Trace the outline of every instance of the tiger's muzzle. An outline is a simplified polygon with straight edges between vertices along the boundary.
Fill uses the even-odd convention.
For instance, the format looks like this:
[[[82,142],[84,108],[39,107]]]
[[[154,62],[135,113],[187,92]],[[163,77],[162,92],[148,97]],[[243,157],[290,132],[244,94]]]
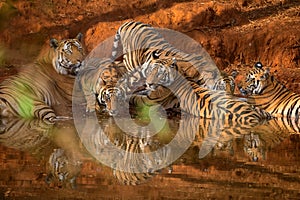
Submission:
[[[75,76],[79,73],[82,66],[83,66],[82,62],[78,62],[78,63],[70,65],[70,67],[69,71],[71,75],[75,75]]]

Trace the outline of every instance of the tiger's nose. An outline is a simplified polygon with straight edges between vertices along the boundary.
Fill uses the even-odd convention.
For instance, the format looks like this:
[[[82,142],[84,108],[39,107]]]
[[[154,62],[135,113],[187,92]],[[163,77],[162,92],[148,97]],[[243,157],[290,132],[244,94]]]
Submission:
[[[146,89],[153,91],[154,90],[158,87],[157,86],[156,84],[152,84],[146,83]]]
[[[109,112],[110,116],[114,116],[117,115],[118,111],[116,110],[110,110]]]
[[[241,87],[240,86],[239,90],[242,95],[246,96],[247,95],[247,91],[245,90]]]
[[[242,95],[246,96],[247,95],[247,91],[244,89],[243,88],[239,83],[237,86],[237,87]]]

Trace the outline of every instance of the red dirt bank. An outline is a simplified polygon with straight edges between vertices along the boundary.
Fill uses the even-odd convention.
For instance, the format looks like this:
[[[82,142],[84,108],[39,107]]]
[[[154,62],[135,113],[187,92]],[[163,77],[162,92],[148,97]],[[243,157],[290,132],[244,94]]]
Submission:
[[[47,1],[38,0],[34,1],[8,1],[0,3],[0,64],[4,66],[24,64],[32,61],[43,45],[47,45],[48,39],[52,37],[60,38],[73,37],[79,32],[84,33],[87,50],[90,51],[102,41],[114,35],[118,27],[125,21],[134,20],[150,24],[156,27],[169,28],[184,33],[196,40],[205,48],[215,61],[219,68],[229,72],[233,69],[237,69],[242,73],[258,60],[270,67],[275,76],[289,88],[300,93],[300,71],[299,67],[300,61],[300,2],[296,0],[237,0],[233,1],[221,0],[212,1],[204,0],[165,0],[161,1],[153,0],[148,1],[136,0],[131,1],[119,0],[99,0],[95,1],[73,0],[61,1],[57,0]],[[14,72],[5,70],[6,75]]]

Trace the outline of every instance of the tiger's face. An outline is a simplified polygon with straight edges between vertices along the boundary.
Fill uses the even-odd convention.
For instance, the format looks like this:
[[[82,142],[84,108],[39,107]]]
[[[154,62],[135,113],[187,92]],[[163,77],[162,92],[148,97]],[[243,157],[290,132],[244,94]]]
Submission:
[[[249,71],[246,77],[246,80],[241,82],[238,86],[241,93],[243,95],[261,94],[265,88],[269,86],[270,85],[272,80],[270,79],[272,78],[270,75],[269,69],[262,69],[262,67],[255,66],[255,67],[253,70]]]
[[[116,68],[112,67],[108,67],[104,69],[99,78],[102,80],[104,85],[111,86],[115,86],[118,81],[119,80],[121,75],[119,73]]]
[[[237,71],[234,70],[231,75],[223,74],[222,73],[220,79],[216,82],[213,88],[214,90],[218,90],[225,91],[230,94],[234,94],[235,86],[235,78],[237,74]]]
[[[259,135],[255,134],[251,133],[247,135],[244,135],[244,151],[249,157],[250,161],[256,162],[260,159],[264,159],[265,158],[264,153],[263,146],[261,143],[261,139],[260,141]]]
[[[156,89],[158,85],[168,86],[174,82],[175,76],[175,71],[176,73],[178,66],[177,68],[176,59],[174,58],[156,58],[150,60],[142,65],[141,70],[142,76],[146,78],[146,89],[152,91]]]
[[[50,41],[50,45],[54,50],[54,55],[52,59],[52,62],[55,69],[59,74],[68,75],[76,75],[79,71],[83,61],[85,57],[85,52],[81,42],[82,38],[82,34],[80,33],[73,39],[68,39],[60,41],[60,42],[55,39],[51,39]]]
[[[70,184],[72,188],[74,188],[76,184],[76,176],[79,174],[81,167],[82,162],[73,160],[72,159],[68,157],[63,149],[57,148],[59,149],[54,149],[53,153],[50,156],[48,164],[49,170],[50,171],[46,178],[46,182],[49,184],[52,182],[56,183],[60,185]]]
[[[120,103],[123,99],[123,93],[119,88],[107,86],[103,88],[102,88],[97,98],[99,103],[103,105],[105,105],[106,110],[109,114],[110,116],[114,116],[118,114],[119,106]]]

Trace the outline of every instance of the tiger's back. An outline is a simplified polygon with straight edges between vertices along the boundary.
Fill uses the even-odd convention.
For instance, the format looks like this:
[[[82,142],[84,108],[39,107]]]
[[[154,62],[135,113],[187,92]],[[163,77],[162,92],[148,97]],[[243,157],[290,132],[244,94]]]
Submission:
[[[48,120],[52,120],[60,115],[70,116],[71,112],[71,105],[74,77],[80,69],[84,56],[84,50],[80,43],[82,35],[79,33],[75,39],[71,39],[63,40],[59,42],[54,39],[50,39],[50,45],[54,48],[47,50],[45,54],[40,55],[34,63],[22,67],[17,75],[11,77],[3,81],[0,86],[0,112],[2,117],[10,117],[33,118]]]
[[[238,86],[242,94],[247,95],[247,101],[252,104],[265,110],[275,117],[284,117],[293,118],[298,120],[300,116],[300,94],[297,94],[289,90],[283,85],[277,81],[273,75],[271,75],[269,69],[263,69],[262,63],[258,62],[253,69],[249,71],[246,77],[246,80],[242,82],[243,83]]]
[[[110,59],[100,59],[96,58],[86,60],[85,67],[80,73],[78,77],[80,84],[81,88],[83,91],[85,98],[87,102],[86,111],[89,112],[94,112],[96,107],[95,103],[98,99],[98,103],[105,105],[107,110],[110,115],[115,115],[118,111],[118,104],[120,100],[124,99],[125,92],[121,92],[116,86],[119,80],[122,79],[126,71],[122,62],[114,61],[114,62]]]
[[[229,94],[224,91],[214,91],[201,87],[196,83],[192,81],[189,81],[184,78],[179,76],[176,80],[176,84],[171,85],[170,89],[174,92],[180,103],[180,108],[184,111],[195,116],[211,119],[217,118],[224,120],[224,123],[231,123],[232,121],[236,121],[242,123],[261,123],[263,120],[271,118],[270,114],[243,101]]]
[[[178,63],[178,71],[184,76],[189,79],[198,80],[202,77],[207,81],[205,86],[211,89],[220,75],[220,73],[217,67],[209,56],[204,50],[203,48],[196,54],[189,54],[175,48],[161,35],[159,31],[147,24],[139,22],[129,21],[120,26],[115,36],[112,54],[112,60],[115,60],[118,56],[118,48],[122,46],[123,52],[123,61],[128,71],[134,70],[155,57],[162,59],[176,59]],[[165,72],[172,73],[172,70],[169,70],[167,66]],[[173,78],[168,81],[172,82]]]

